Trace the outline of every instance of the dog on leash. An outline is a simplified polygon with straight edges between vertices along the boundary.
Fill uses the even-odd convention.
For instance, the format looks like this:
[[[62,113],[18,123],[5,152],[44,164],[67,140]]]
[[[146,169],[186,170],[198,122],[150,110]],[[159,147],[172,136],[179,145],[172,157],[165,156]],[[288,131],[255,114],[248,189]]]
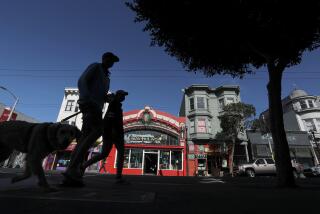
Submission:
[[[26,153],[26,164],[24,174],[12,178],[12,183],[14,183],[28,178],[33,174],[38,176],[38,185],[46,191],[53,191],[54,189],[50,187],[46,179],[42,166],[43,159],[49,154],[55,151],[66,149],[71,142],[75,139],[79,139],[81,135],[80,130],[74,126],[58,123],[31,123],[24,121],[8,121],[0,123],[0,162],[6,160],[14,150],[24,153]]]

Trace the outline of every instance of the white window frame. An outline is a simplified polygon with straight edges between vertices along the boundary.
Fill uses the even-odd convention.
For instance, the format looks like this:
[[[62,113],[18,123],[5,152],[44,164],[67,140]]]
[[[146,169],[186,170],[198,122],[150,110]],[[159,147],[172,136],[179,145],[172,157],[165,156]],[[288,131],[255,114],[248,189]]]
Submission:
[[[211,119],[207,119],[207,129],[208,131],[206,132],[211,133],[212,132]]]
[[[226,97],[225,103],[226,105],[230,104],[235,103],[235,97]],[[227,100],[232,100],[232,102],[230,102]]]
[[[198,110],[203,110],[207,109],[206,106],[206,97],[202,96],[196,96],[196,105]],[[203,99],[203,108],[199,108],[198,103],[198,99]]]
[[[317,131],[317,127],[314,120],[312,119],[303,119],[304,126],[306,131]],[[311,123],[311,124],[313,127],[314,128],[310,130],[307,125],[306,123]]]
[[[313,108],[317,107],[317,106],[314,100],[312,99],[302,99],[304,100],[299,100],[298,102],[300,106],[300,109],[305,110],[303,109]],[[303,102],[304,103],[306,107],[304,108],[302,108],[301,102]],[[310,100],[313,106],[311,107],[309,103]]]
[[[314,122],[316,129],[317,132],[320,132],[320,118],[314,118]]]
[[[220,110],[222,111],[224,106],[226,105],[225,100],[224,98],[220,98],[219,100],[218,98],[218,102]]]
[[[313,99],[307,99],[306,102],[308,106],[308,108],[313,108],[316,107],[315,103]],[[309,102],[310,100],[313,106],[311,107]]]
[[[207,127],[207,123],[206,118],[202,117],[198,118],[197,119],[197,124],[196,129],[197,127],[196,132],[199,133],[207,133],[208,132]],[[204,122],[204,126],[205,130],[204,132],[199,132],[198,129],[198,125],[199,121]],[[203,127],[202,125],[201,127]]]
[[[196,110],[195,109],[195,98],[194,97],[190,97],[189,100],[189,105],[190,111]],[[193,100],[193,105],[192,105],[191,104],[191,100]],[[192,106],[194,108],[191,108],[191,106]]]
[[[72,111],[75,101],[76,100],[67,100],[66,106],[65,107],[65,111]]]
[[[195,119],[194,118],[189,120],[190,124],[190,133],[195,133]]]

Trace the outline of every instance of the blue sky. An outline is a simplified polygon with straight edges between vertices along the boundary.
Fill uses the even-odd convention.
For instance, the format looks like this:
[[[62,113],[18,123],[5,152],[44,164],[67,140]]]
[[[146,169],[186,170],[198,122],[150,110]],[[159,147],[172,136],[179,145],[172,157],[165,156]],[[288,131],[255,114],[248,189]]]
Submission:
[[[247,76],[242,80],[232,78],[228,76],[219,76],[206,78],[200,73],[187,73],[177,60],[167,55],[161,47],[150,47],[150,38],[147,32],[142,31],[143,27],[142,23],[134,23],[134,13],[124,5],[125,0],[1,0],[0,7],[0,85],[7,88],[20,98],[17,110],[42,121],[55,121],[62,101],[65,87],[76,87],[77,80],[88,64],[100,61],[101,54],[106,51],[112,51],[120,57],[120,61],[111,70],[111,90],[124,89],[129,91],[129,96],[124,105],[124,111],[142,108],[146,105],[176,115],[178,114],[182,98],[181,89],[197,83],[206,84],[215,87],[225,84],[240,84],[242,101],[254,105],[259,113],[268,107],[266,85],[268,80],[265,69],[258,70],[256,74]],[[314,95],[320,95],[319,73],[320,63],[320,49],[312,52],[305,53],[301,64],[286,70],[283,82],[283,96],[287,96],[294,87],[301,88]],[[14,100],[6,91],[0,90],[0,102],[4,103],[9,106],[13,105]]]

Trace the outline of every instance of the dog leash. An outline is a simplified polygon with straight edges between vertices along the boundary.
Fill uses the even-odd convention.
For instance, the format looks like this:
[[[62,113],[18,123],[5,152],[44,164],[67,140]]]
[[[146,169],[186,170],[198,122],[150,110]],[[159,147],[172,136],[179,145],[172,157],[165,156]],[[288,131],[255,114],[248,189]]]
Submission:
[[[71,118],[76,116],[77,115],[81,113],[81,111],[79,111],[61,120],[60,122],[62,122],[66,121]]]

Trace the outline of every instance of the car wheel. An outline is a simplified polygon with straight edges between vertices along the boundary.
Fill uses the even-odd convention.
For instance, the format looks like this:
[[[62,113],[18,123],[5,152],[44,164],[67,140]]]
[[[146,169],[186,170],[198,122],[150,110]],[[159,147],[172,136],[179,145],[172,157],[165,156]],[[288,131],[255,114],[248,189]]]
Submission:
[[[248,169],[247,171],[246,169],[246,174],[250,177],[255,177],[255,173],[253,169]]]

